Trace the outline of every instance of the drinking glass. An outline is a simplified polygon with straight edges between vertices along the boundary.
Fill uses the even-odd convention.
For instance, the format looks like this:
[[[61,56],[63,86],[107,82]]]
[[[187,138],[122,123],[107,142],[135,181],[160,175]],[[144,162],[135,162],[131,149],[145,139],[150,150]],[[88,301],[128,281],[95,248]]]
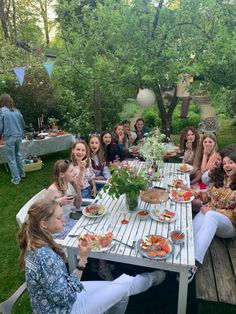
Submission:
[[[121,220],[121,224],[128,224],[129,220],[128,222],[128,219],[126,219],[126,216],[128,212],[128,207],[126,205],[126,201],[124,205],[124,207],[123,205],[120,209],[121,214],[123,214],[123,219]]]

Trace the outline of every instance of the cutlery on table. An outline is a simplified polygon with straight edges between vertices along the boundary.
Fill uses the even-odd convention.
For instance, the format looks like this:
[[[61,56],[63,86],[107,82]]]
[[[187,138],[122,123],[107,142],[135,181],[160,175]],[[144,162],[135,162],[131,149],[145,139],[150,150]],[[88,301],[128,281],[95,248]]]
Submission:
[[[180,246],[179,250],[176,256],[176,260],[178,258],[184,246],[184,243],[181,243]]]

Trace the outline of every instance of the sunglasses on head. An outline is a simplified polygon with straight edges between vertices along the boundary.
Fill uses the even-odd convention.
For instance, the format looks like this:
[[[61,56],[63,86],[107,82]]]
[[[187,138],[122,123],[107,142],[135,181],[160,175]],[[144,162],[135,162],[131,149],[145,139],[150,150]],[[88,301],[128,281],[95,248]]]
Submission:
[[[69,164],[73,161],[70,159],[66,159],[68,160],[64,160],[64,162],[67,164]]]

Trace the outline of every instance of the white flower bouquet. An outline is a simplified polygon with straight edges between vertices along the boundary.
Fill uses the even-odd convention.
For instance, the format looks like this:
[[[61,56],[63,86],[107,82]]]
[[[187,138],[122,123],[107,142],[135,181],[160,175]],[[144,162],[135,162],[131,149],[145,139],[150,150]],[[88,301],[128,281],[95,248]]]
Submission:
[[[165,146],[163,142],[163,141],[166,137],[165,135],[161,133],[158,127],[156,127],[150,132],[148,137],[145,140],[140,150],[141,155],[146,159],[146,161],[154,162],[158,162],[159,160],[163,160],[164,150],[165,152]]]

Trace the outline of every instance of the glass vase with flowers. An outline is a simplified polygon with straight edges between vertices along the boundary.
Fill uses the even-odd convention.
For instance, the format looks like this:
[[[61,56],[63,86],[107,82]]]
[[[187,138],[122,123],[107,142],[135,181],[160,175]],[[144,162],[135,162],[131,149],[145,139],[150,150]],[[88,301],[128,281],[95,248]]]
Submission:
[[[145,171],[139,170],[140,166],[140,160],[136,160],[130,164],[128,161],[115,161],[111,164],[109,168],[112,175],[110,179],[108,184],[104,186],[104,190],[113,197],[118,198],[123,194],[125,198],[125,207],[122,211],[124,214],[124,221],[125,219],[125,211],[131,212],[136,210],[138,205],[138,198],[141,190],[145,190],[148,186],[147,181],[147,177]]]
[[[140,150],[140,154],[144,157],[147,162],[151,162],[154,172],[157,172],[159,166],[160,169],[163,165],[163,157],[165,149],[165,146],[163,142],[165,140],[166,136],[160,132],[159,128],[157,127],[150,132],[148,137],[146,138]]]

